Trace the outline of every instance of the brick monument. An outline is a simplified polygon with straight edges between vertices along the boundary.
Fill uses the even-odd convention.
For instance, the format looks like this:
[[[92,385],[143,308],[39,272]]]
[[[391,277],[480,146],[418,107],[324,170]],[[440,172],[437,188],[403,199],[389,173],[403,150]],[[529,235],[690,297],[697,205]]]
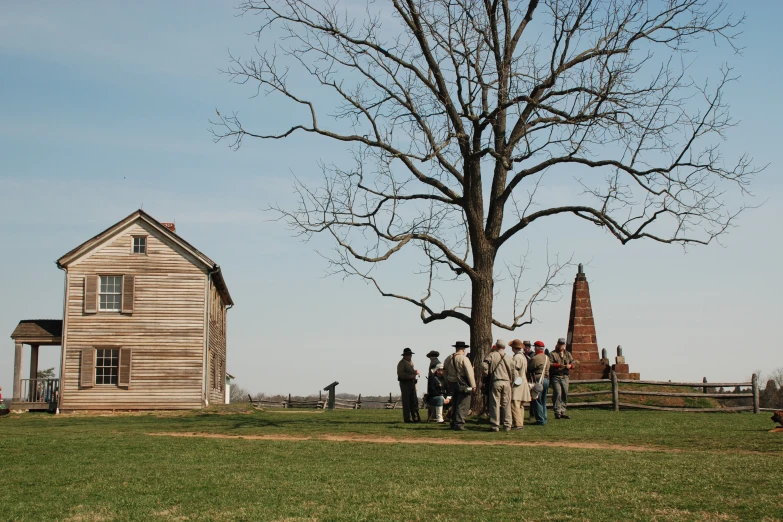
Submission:
[[[620,345],[615,363],[611,364],[604,349],[600,354],[597,342],[595,323],[591,303],[589,286],[581,263],[579,265],[573,288],[567,339],[567,350],[571,352],[576,362],[575,368],[571,372],[571,378],[575,380],[586,379],[609,379],[611,370],[614,366],[618,379],[630,379],[639,380],[639,373],[630,373],[629,365],[625,361]]]

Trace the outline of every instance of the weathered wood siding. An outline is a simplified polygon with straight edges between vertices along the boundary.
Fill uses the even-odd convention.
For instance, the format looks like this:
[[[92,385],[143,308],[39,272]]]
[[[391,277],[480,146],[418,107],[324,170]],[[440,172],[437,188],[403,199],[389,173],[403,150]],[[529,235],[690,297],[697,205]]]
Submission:
[[[68,301],[67,310],[67,327],[61,408],[65,410],[92,409],[156,409],[197,408],[202,406],[205,332],[205,302],[207,287],[207,274],[193,258],[179,247],[168,242],[161,234],[140,220],[122,233],[67,268]],[[81,353],[84,348],[96,347],[131,347],[130,382],[127,388],[110,385],[95,385],[87,389],[80,386]],[[97,275],[135,275],[132,313],[107,312],[85,313],[84,299],[85,277]],[[147,235],[147,255],[132,254],[132,239],[134,235]],[[124,302],[122,308],[127,309],[130,303]]]
[[[225,400],[226,347],[226,323],[227,313],[226,306],[214,283],[210,283],[210,290],[209,348],[209,367],[208,371],[209,381],[209,404],[223,404]]]

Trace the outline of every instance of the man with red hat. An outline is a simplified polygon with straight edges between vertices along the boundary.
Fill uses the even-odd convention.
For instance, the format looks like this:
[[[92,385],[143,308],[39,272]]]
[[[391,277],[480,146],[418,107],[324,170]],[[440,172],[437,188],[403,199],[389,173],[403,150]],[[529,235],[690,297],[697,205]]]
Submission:
[[[534,415],[536,420],[535,425],[547,425],[547,407],[546,403],[549,384],[548,374],[549,370],[549,359],[544,352],[545,344],[539,340],[534,343],[535,354],[528,365],[528,374],[531,382],[537,383],[541,383],[542,387],[536,399],[531,400],[531,411]]]

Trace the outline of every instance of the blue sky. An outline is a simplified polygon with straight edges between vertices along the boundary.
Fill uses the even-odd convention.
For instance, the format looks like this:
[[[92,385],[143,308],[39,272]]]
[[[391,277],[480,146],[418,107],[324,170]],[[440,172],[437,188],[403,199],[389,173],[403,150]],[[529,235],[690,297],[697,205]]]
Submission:
[[[308,136],[275,143],[247,142],[237,153],[212,142],[208,129],[215,110],[236,111],[266,129],[282,128],[292,117],[290,106],[263,98],[251,99],[252,90],[233,85],[217,71],[228,64],[228,52],[247,56],[255,43],[246,33],[256,28],[257,18],[238,17],[230,2],[7,2],[0,4],[0,236],[4,276],[0,285],[0,333],[10,334],[19,319],[61,317],[63,276],[53,262],[67,251],[142,206],[161,221],[176,221],[179,234],[221,264],[237,306],[229,312],[229,371],[250,391],[309,394],[338,379],[339,391],[369,394],[396,390],[394,368],[403,347],[411,346],[421,367],[428,349],[447,351],[454,340],[467,339],[467,327],[456,321],[424,326],[411,306],[381,298],[359,281],[325,277],[325,263],[314,250],[330,246],[320,238],[305,245],[259,209],[273,203],[291,204],[292,173],[308,181],[319,178],[318,161],[345,158],[345,150]],[[561,252],[587,264],[600,345],[611,351],[621,343],[633,370],[650,379],[735,380],[783,365],[776,334],[781,311],[783,239],[776,226],[783,215],[782,188],[777,152],[780,122],[783,116],[778,90],[782,82],[776,39],[783,3],[771,1],[729,2],[730,10],[746,9],[742,57],[707,48],[697,56],[700,69],[727,60],[742,78],[726,92],[740,125],[720,148],[729,157],[746,150],[760,164],[771,164],[751,187],[761,208],[748,212],[720,245],[689,249],[639,242],[623,246],[589,226],[568,220],[553,220],[513,245],[516,250]],[[567,330],[569,296],[540,309],[537,323],[516,333],[496,331],[496,337],[541,339],[550,344]],[[10,396],[14,345],[7,336],[4,350],[0,344],[0,384]],[[410,268],[394,267],[387,272],[393,281],[409,285]],[[57,365],[58,348],[42,348],[42,367]]]

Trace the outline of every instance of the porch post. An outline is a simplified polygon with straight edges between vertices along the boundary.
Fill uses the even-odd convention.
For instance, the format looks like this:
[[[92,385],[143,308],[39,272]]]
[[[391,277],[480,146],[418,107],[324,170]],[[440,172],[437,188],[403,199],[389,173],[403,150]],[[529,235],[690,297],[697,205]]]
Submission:
[[[39,345],[35,344],[31,344],[30,369],[30,379],[29,392],[30,396],[28,400],[34,402],[38,401],[36,396],[38,388],[35,381],[37,378],[39,355]]]
[[[22,355],[23,343],[17,341],[15,344],[14,373],[12,402],[21,402],[21,377]]]

